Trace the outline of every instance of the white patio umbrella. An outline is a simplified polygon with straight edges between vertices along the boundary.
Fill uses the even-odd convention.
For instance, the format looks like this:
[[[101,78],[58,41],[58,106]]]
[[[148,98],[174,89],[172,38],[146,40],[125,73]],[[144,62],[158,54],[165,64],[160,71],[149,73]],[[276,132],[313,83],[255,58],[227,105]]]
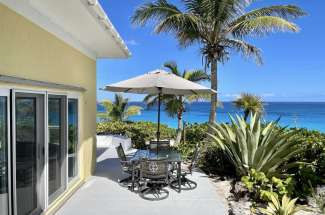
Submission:
[[[167,72],[163,70],[154,70],[154,71],[126,80],[105,86],[104,90],[114,92],[134,93],[139,94],[143,94],[158,95],[158,119],[157,138],[157,142],[159,142],[160,136],[160,116],[161,96],[162,94],[173,95],[181,95],[204,94],[212,94],[217,92],[211,89],[196,83],[190,81],[183,78]],[[157,155],[158,153],[158,146],[157,148]]]

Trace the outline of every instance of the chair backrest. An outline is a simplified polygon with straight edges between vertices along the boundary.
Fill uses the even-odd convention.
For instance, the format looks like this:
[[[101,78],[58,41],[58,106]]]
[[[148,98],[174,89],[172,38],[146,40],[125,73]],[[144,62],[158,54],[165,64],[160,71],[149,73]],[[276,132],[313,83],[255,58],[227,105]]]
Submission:
[[[155,140],[151,140],[153,141],[150,141],[149,148],[151,150],[156,150],[158,146],[159,151],[160,150],[167,149],[170,147],[170,141],[168,140],[159,140],[159,142]]]
[[[191,164],[189,166],[190,173],[192,173],[192,171],[195,167],[199,156],[199,150],[200,152],[199,144],[196,144],[196,146],[191,160]]]
[[[117,148],[116,146],[116,149],[118,156],[121,161],[127,161],[127,159],[123,148],[121,144],[121,142]]]
[[[140,178],[152,179],[153,180],[160,180],[167,181],[168,179],[168,163],[167,159],[144,159],[140,160]]]

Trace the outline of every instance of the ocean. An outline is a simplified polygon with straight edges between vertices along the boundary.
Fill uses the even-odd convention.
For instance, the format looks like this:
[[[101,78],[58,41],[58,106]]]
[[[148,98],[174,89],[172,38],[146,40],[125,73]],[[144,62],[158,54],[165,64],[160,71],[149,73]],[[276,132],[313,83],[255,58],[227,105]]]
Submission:
[[[264,107],[265,111],[263,117],[266,122],[280,118],[280,123],[282,126],[306,128],[325,132],[325,102],[267,102]],[[183,120],[187,123],[202,123],[207,121],[209,116],[210,103],[206,102],[194,102],[186,105],[186,112],[184,113]],[[133,116],[128,119],[132,121],[150,121],[157,122],[157,106],[147,110],[142,102],[131,102],[131,105],[141,105],[144,109],[141,115]],[[217,111],[217,122],[229,122],[229,114],[242,114],[242,112],[235,107],[231,102],[224,102],[223,107],[219,107]],[[161,123],[166,124],[171,127],[176,128],[177,126],[177,119],[170,118],[164,111],[162,106],[161,119]],[[98,111],[103,111],[103,107],[98,104]]]

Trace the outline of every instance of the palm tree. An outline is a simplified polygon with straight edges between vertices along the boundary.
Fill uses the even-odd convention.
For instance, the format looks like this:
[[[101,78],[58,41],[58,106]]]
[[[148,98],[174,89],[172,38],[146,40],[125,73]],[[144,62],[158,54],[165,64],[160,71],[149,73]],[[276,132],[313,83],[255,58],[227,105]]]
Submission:
[[[114,102],[107,100],[101,102],[101,105],[103,105],[105,109],[105,112],[97,114],[97,117],[104,121],[122,121],[127,120],[130,116],[137,115],[141,114],[142,107],[134,105],[130,106],[128,105],[129,101],[127,98],[123,98],[122,94],[115,94],[115,97]]]
[[[142,26],[146,25],[149,21],[153,21],[155,25],[155,32],[158,33],[166,32],[174,34],[181,47],[187,47],[194,44],[198,44],[206,67],[210,67],[211,71],[211,88],[218,91],[218,63],[225,63],[229,58],[231,52],[238,52],[247,57],[254,57],[258,64],[262,64],[261,50],[246,41],[247,36],[262,36],[275,31],[286,31],[299,32],[298,26],[289,20],[305,15],[302,9],[293,5],[278,5],[256,9],[246,13],[246,9],[252,4],[253,0],[182,0],[184,7],[180,8],[166,0],[157,0],[151,3],[145,3],[136,10],[132,18],[132,22]],[[212,95],[209,122],[214,123],[216,119],[217,95]]]
[[[180,143],[183,127],[183,114],[185,111],[185,103],[190,102],[196,100],[203,99],[207,97],[206,95],[196,95],[186,96],[166,95],[162,95],[161,100],[165,106],[165,110],[169,116],[173,118],[177,117],[178,121],[178,127],[177,132],[176,143]],[[191,71],[185,70],[184,72],[180,72],[178,67],[175,62],[167,62],[163,65],[172,73],[183,78],[193,82],[199,82],[211,79],[210,78],[209,75],[207,75],[205,71],[201,70],[195,70]],[[156,104],[158,100],[158,95],[149,95],[144,98],[144,102],[146,103],[149,108]]]
[[[242,93],[239,98],[238,98],[233,102],[236,107],[243,110],[244,114],[244,120],[246,121],[250,113],[251,114],[255,114],[255,113],[259,115],[264,111],[263,101],[262,101],[261,97],[252,94],[246,93]]]

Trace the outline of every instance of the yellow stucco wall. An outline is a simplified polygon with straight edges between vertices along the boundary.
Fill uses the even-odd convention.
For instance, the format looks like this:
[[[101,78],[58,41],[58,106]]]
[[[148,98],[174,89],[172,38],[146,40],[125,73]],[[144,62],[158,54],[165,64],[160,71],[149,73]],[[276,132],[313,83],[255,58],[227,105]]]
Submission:
[[[71,190],[76,187],[89,176],[90,176],[94,168],[95,160],[96,134],[96,62],[62,41],[53,35],[24,18],[0,3],[0,74],[19,77],[36,80],[52,82],[77,86],[85,88],[86,92],[81,93],[80,102],[80,147],[79,154],[81,167],[80,172],[81,179],[75,185],[70,187]],[[56,92],[60,92],[59,90],[51,89],[46,89],[37,87],[6,84],[0,82],[0,88],[20,88],[34,90],[44,90]],[[54,203],[52,208],[49,212],[59,206],[70,193],[66,192],[63,197]]]

